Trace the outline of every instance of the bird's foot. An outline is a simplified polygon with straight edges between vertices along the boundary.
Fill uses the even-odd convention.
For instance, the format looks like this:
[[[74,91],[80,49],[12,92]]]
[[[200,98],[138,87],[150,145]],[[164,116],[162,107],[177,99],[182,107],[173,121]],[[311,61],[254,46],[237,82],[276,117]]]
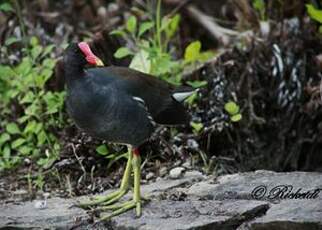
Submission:
[[[119,204],[109,205],[97,208],[96,211],[112,211],[110,214],[104,215],[100,217],[100,221],[103,221],[110,220],[112,217],[117,216],[128,211],[128,210],[136,208],[136,216],[139,217],[140,217],[142,212],[141,205],[141,201],[130,200],[132,201],[127,201]]]
[[[89,208],[95,206],[105,206],[110,205],[120,200],[128,191],[127,189],[121,189],[123,188],[104,196],[97,196],[92,200],[84,202],[81,202],[77,205],[80,207],[85,208]]]

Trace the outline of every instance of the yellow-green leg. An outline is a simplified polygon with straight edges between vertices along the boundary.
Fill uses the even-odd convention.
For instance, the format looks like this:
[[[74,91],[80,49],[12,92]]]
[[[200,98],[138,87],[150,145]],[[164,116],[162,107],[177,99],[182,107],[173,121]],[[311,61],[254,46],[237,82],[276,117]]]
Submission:
[[[141,210],[141,198],[140,189],[141,171],[140,167],[141,163],[141,159],[139,154],[134,153],[133,155],[132,164],[134,175],[134,184],[133,199],[130,201],[125,202],[121,204],[111,205],[103,207],[99,210],[114,210],[111,214],[104,216],[101,217],[100,220],[107,220],[113,217],[121,214],[131,209],[136,208],[136,215],[137,217],[141,216],[142,211]]]
[[[133,155],[131,148],[128,148],[128,159],[124,174],[122,180],[120,188],[116,191],[109,194],[105,196],[98,196],[94,198],[94,200],[89,201],[85,202],[81,202],[79,205],[80,207],[87,208],[93,206],[104,206],[115,203],[117,201],[123,197],[128,191],[129,187],[129,181],[131,174]]]

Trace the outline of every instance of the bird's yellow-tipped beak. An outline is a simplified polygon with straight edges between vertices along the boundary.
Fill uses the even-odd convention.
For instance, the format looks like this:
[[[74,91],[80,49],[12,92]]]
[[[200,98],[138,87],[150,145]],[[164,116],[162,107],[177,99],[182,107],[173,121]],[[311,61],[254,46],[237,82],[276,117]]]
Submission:
[[[101,59],[97,58],[96,63],[97,66],[104,66],[104,64]]]

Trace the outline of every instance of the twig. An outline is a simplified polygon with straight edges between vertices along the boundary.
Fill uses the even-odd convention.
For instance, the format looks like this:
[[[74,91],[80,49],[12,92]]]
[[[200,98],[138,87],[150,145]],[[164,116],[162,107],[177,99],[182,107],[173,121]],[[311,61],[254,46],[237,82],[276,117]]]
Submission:
[[[82,163],[82,161],[78,155],[77,155],[75,147],[73,143],[71,145],[73,152],[73,153],[75,156],[75,157],[77,160],[83,172],[83,176],[85,180],[86,178],[86,171]]]
[[[213,18],[205,14],[192,5],[186,7],[188,14],[193,18],[207,30],[215,39],[220,41],[223,45],[227,45],[229,44],[231,39],[230,36],[236,36],[240,34],[241,33],[236,32],[236,31],[225,28],[222,27],[215,22]]]

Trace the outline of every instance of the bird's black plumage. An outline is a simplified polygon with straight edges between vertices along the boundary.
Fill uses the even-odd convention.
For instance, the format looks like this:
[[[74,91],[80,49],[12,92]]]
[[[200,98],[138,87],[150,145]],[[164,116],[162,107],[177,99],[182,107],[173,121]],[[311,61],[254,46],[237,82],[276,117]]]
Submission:
[[[173,95],[177,90],[169,84],[154,77],[125,67],[115,67],[91,68],[85,69],[86,61],[84,56],[77,46],[77,44],[72,44],[65,50],[64,61],[65,77],[67,85],[67,104],[68,112],[78,126],[93,136],[104,139],[110,142],[129,144],[137,147],[150,137],[154,130],[154,123],[169,125],[176,125],[185,124],[189,121],[188,116],[183,105],[174,99]]]

